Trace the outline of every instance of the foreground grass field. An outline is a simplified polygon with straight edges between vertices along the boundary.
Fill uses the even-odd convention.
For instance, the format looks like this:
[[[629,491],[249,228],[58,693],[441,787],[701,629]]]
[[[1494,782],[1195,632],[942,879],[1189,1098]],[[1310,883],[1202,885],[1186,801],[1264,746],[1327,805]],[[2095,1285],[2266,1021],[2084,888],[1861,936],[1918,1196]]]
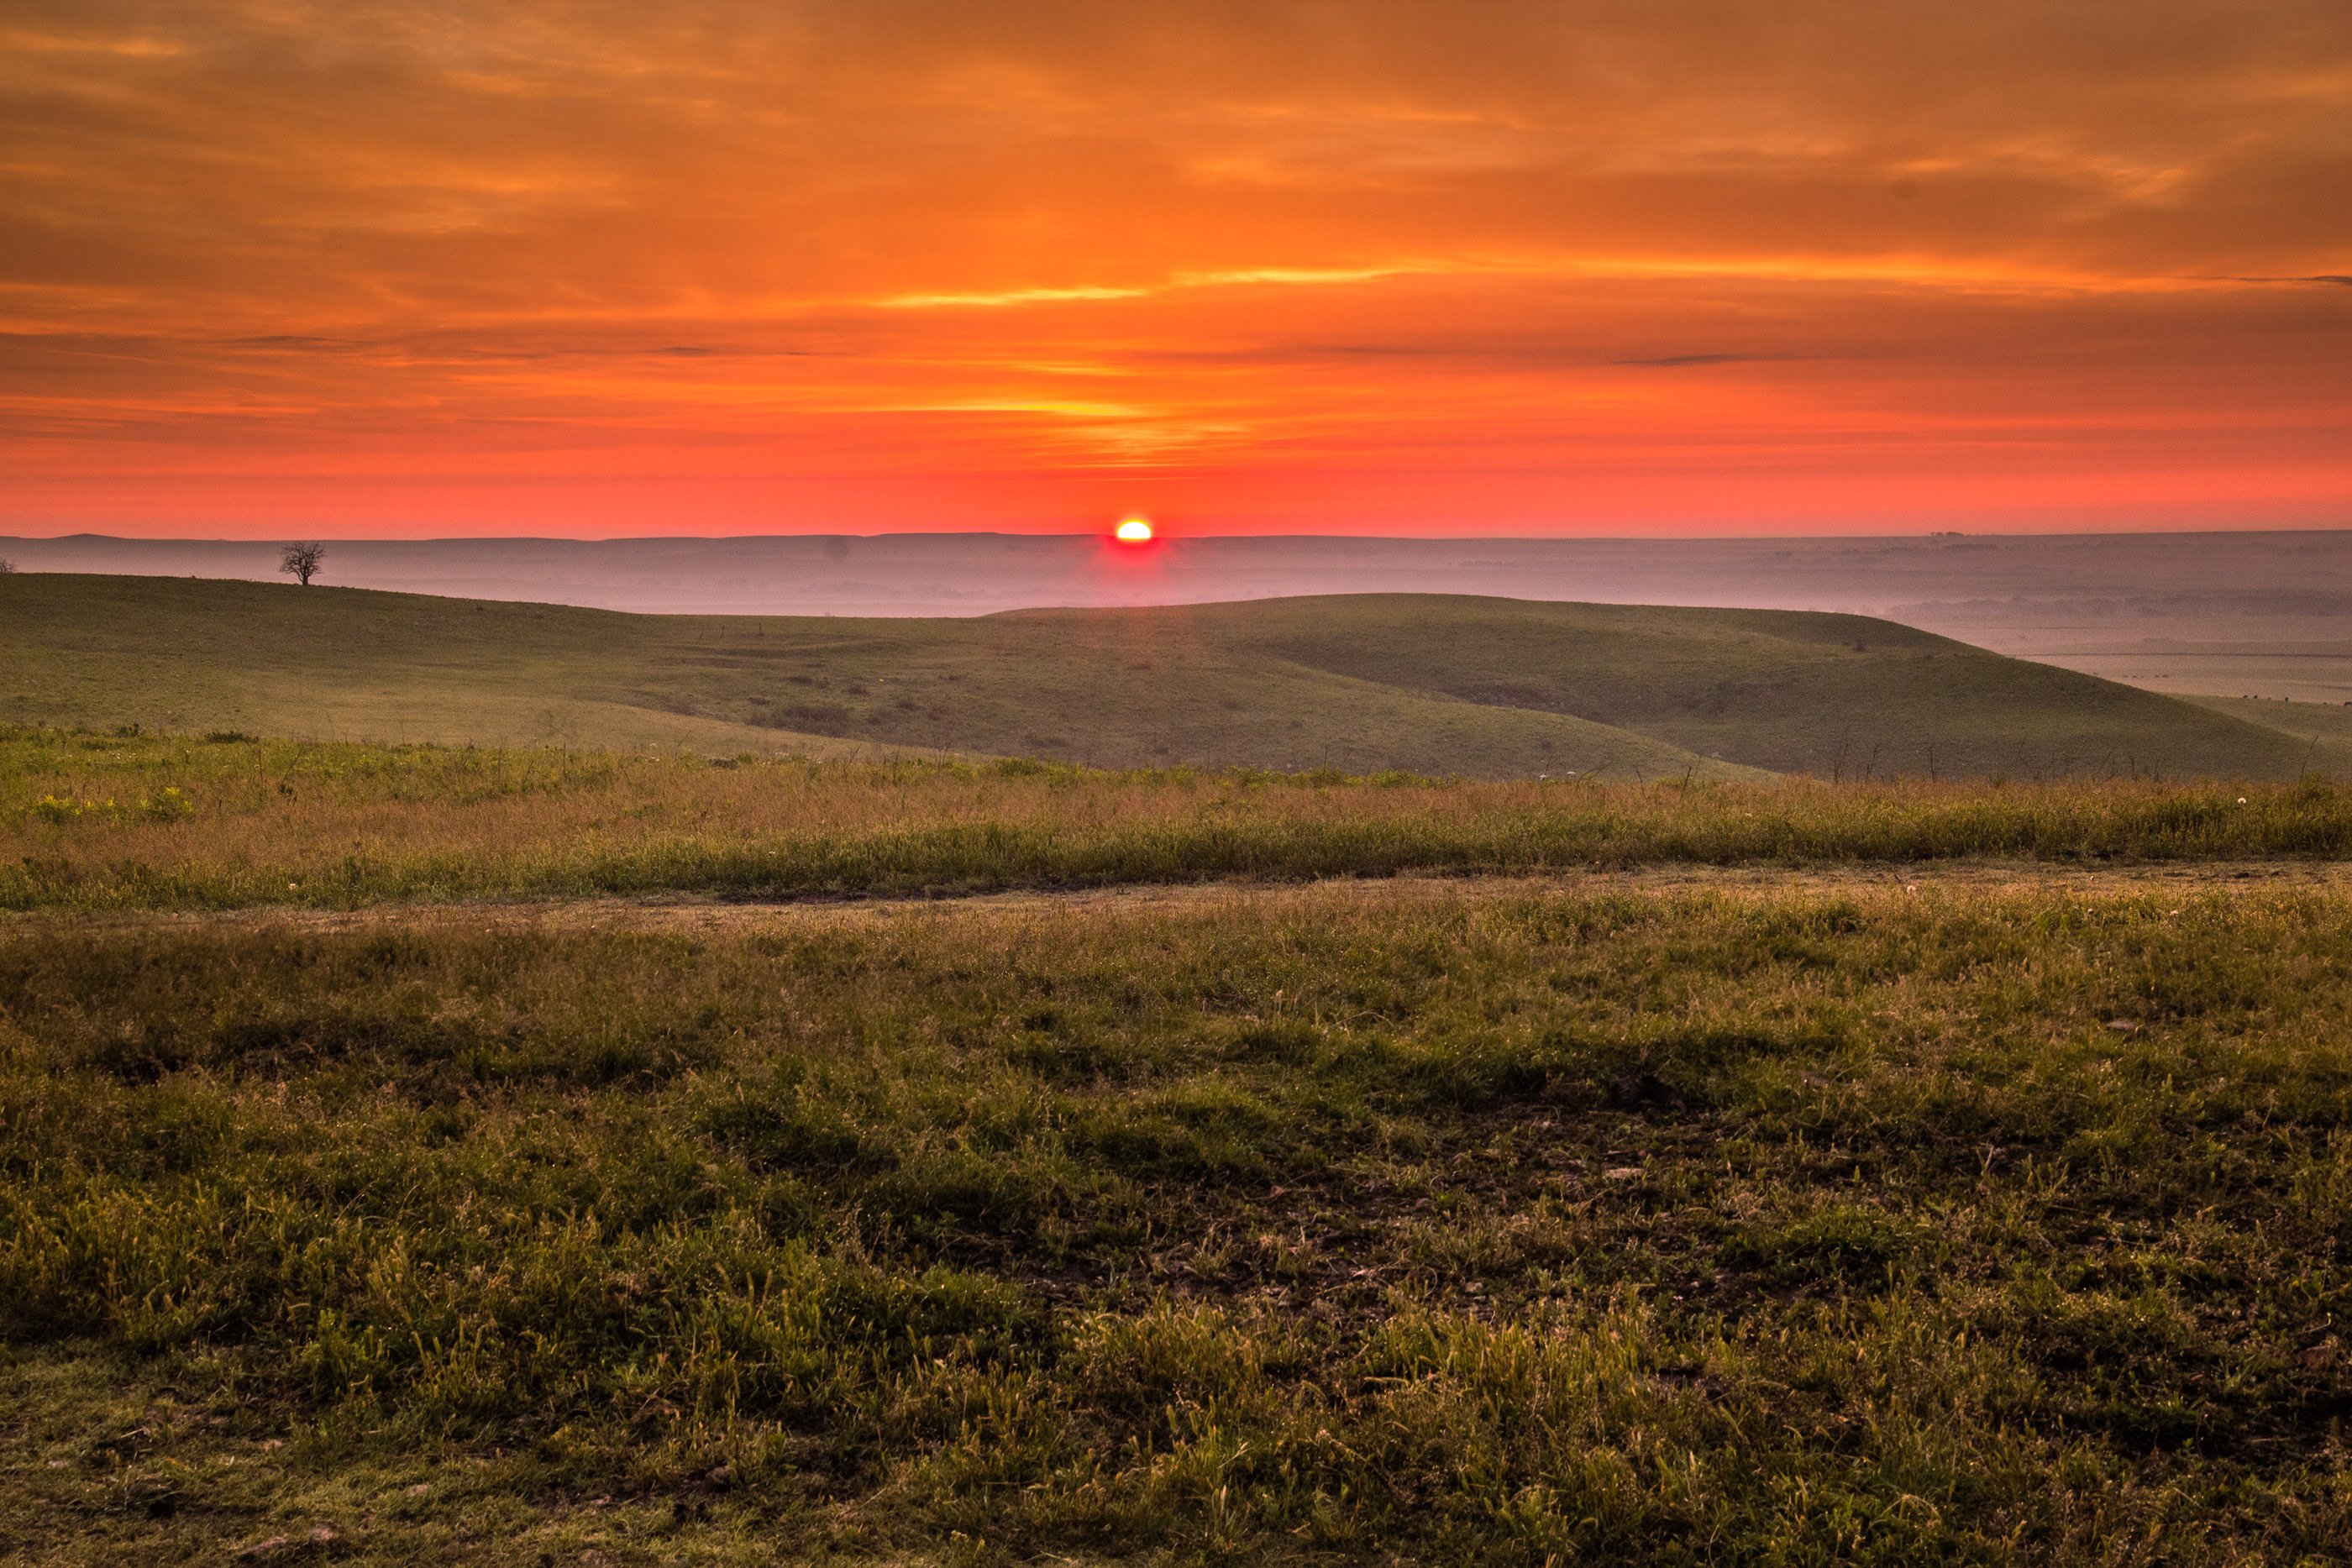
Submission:
[[[272,904],[348,906],[394,900],[688,894],[743,898],[943,894],[1220,880],[1287,881],[1421,871],[1476,873],[1662,863],[1787,864],[2016,857],[2081,862],[2341,857],[2352,852],[2352,789],[2314,779],[2294,784],[1967,783],[1845,786],[1716,782],[1458,784],[1393,775],[1370,779],[1177,769],[1108,774],[1025,762],[877,764],[184,738],[0,730],[0,909],[225,908]]]
[[[331,1556],[356,1562],[2277,1562],[2336,1560],[2351,1532],[2352,1302],[2352,883],[2314,865],[2281,873],[1832,870],[1796,883],[1416,882],[841,908],[446,907],[208,916],[23,915],[0,925],[0,1550],[50,1564]]]
[[[881,758],[907,755],[1030,756],[1114,768],[1186,765],[1501,779],[1597,775],[1617,782],[1799,774],[1833,780],[1960,778],[2294,779],[2312,772],[2352,775],[2352,746],[2169,698],[1859,616],[1573,604],[1438,596],[1347,596],[1109,612],[1046,611],[936,620],[661,616],[268,584],[19,574],[0,584],[0,722],[308,737]]]
[[[2352,789],[2326,782],[1447,783],[1414,778],[356,745],[20,728],[0,733],[0,1562],[714,1563],[2320,1563],[2352,1537]]]

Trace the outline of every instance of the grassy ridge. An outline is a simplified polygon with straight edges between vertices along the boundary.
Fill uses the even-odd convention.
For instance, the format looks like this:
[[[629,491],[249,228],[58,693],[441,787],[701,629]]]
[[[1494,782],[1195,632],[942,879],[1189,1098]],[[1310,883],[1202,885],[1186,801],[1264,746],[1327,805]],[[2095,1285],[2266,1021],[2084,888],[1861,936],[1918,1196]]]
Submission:
[[[1610,894],[1308,889],[1136,906],[735,912],[631,926],[420,911],[336,924],[14,921],[0,936],[0,1544],[47,1563],[156,1561],[279,1539],[369,1562],[880,1559],[1486,1563],[2323,1561],[2352,1533],[2345,1483],[2352,1234],[2351,903],[2342,892],[1973,893]]]
[[[1790,612],[1559,604],[1438,596],[1352,596],[1104,612],[1057,611],[934,620],[656,616],[292,586],[40,575],[0,584],[0,718],[24,724],[239,730],[278,736],[877,757],[908,752],[1038,756],[1094,766],[1411,771],[1449,777],[1754,778],[1761,770],[1846,779],[1897,777],[2292,777],[2352,768],[2352,752],[2211,710],[1864,618]]]
[[[2242,718],[2223,724],[2174,698],[1987,651],[1897,623],[1857,615],[1720,609],[1558,603],[1428,596],[1373,595],[1202,607],[1190,612],[1219,625],[1227,638],[1331,672],[1487,704],[1574,714],[1697,753],[1780,772],[1838,779],[2028,776],[2290,776],[2312,769],[2345,771],[2352,755],[2331,742],[2294,744]]]
[[[225,908],[272,904],[349,906],[392,899],[679,894],[764,897],[956,892],[1234,879],[1294,880],[1407,872],[1521,872],[1664,862],[1791,863],[2002,857],[2080,860],[2340,857],[2352,852],[2352,789],[2312,779],[2297,785],[2158,785],[1451,784],[1397,776],[1370,779],[1180,770],[1107,774],[1033,763],[727,761],[601,754],[19,733],[0,737],[0,909]]]
[[[1493,778],[1603,769],[1626,778],[1751,771],[1573,716],[1486,706],[1322,672],[1240,648],[1179,618],[1007,617],[943,620],[659,616],[325,588],[47,575],[9,580],[0,640],[0,719],[110,727],[125,722],[173,730],[243,729],[275,737],[674,748],[875,757],[916,751],[1040,756],[1114,767],[1186,763],[1373,771],[1390,768]]]

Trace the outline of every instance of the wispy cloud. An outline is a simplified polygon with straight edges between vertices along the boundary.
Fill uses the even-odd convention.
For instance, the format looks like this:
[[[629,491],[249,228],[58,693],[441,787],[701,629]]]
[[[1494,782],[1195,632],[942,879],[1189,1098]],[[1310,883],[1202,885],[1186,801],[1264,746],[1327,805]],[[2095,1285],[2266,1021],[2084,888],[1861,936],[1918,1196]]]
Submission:
[[[885,308],[918,309],[977,308],[989,308],[1031,305],[1137,298],[1155,291],[1150,287],[1091,285],[1063,287],[1037,286],[992,290],[908,294],[884,298],[874,302]]]
[[[1611,362],[1620,365],[1655,368],[1682,368],[1784,361],[1791,356],[1729,353],[1688,353],[1643,358],[1620,359]]]

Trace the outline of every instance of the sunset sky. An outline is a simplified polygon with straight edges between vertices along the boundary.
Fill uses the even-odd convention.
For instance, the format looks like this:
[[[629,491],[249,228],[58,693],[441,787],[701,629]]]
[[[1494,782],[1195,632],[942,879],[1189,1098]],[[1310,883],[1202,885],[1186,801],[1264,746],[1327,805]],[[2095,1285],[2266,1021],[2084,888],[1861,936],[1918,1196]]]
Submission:
[[[1172,533],[1616,534],[2352,526],[2352,6],[2340,0],[1983,0],[1969,5],[1424,0],[946,4],[943,0],[504,0],[499,5],[14,0],[0,38],[0,533],[388,536],[1103,528],[1138,509]]]

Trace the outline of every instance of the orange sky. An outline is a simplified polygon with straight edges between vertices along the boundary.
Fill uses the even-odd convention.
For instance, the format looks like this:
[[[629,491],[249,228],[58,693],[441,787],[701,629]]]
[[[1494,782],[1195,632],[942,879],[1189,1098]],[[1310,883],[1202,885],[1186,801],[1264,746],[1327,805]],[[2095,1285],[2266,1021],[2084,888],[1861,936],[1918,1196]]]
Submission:
[[[445,535],[1097,528],[1132,508],[1188,532],[1605,533],[2352,526],[2352,11],[2342,0],[1990,0],[1936,7],[1857,0],[1217,0],[1213,3],[530,0],[482,4],[14,0],[0,28],[0,533]]]

